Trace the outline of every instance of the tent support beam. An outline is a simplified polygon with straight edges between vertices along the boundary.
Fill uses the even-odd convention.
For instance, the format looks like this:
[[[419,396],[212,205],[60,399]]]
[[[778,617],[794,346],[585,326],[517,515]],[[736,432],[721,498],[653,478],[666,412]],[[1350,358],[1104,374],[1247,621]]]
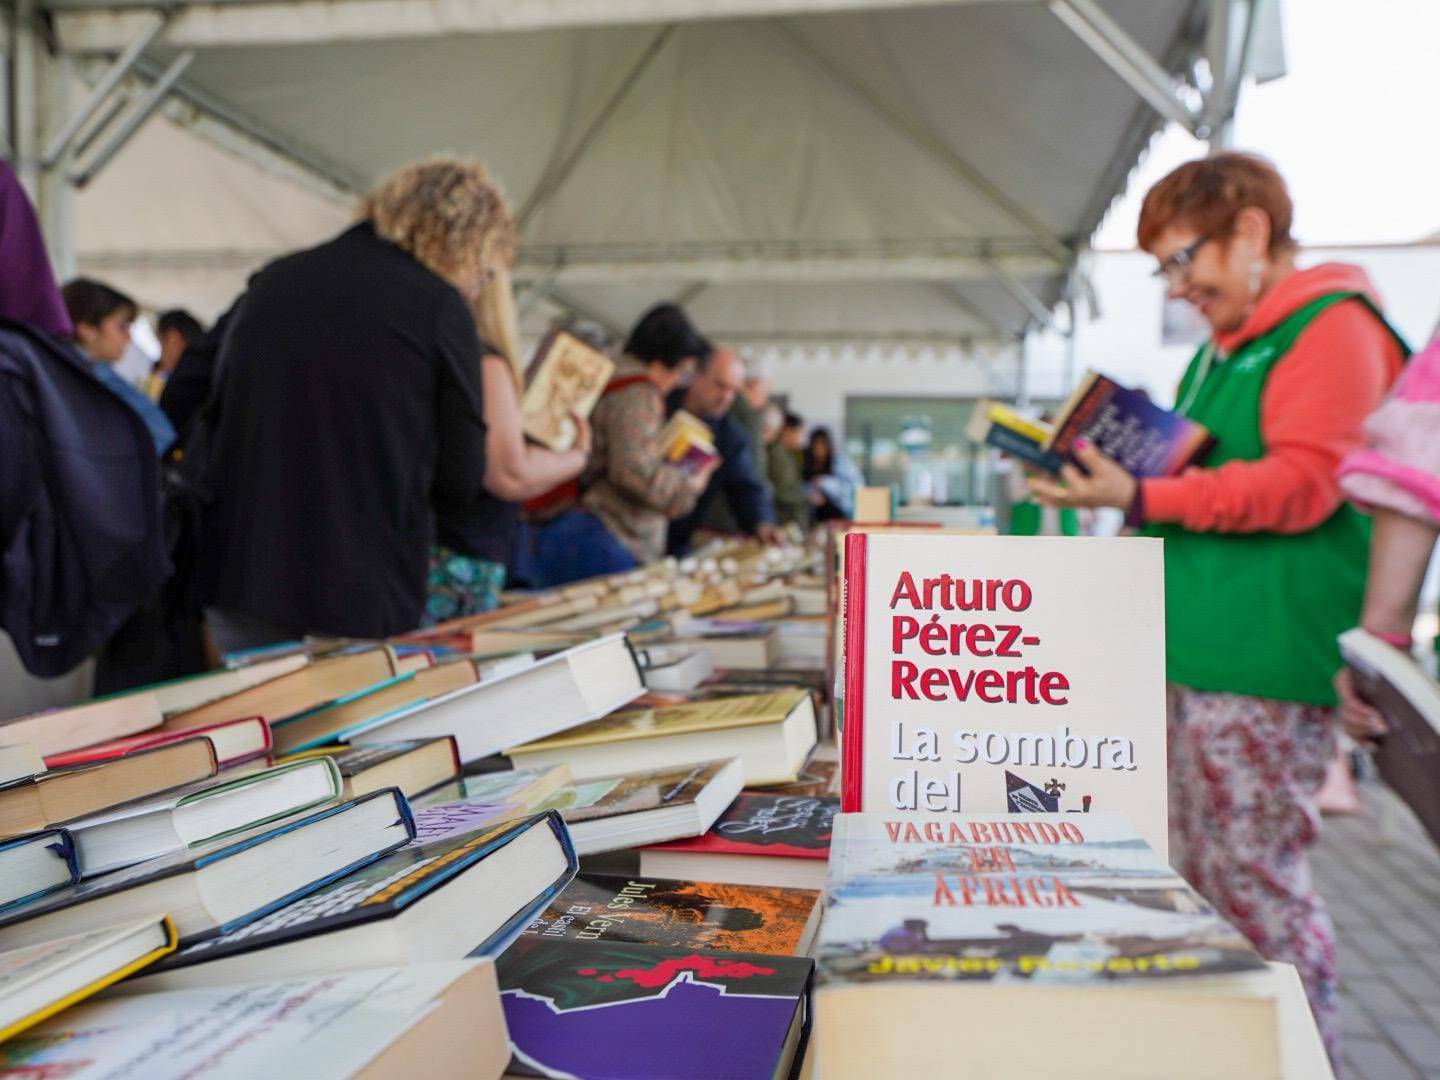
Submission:
[[[623,340],[626,331],[608,316],[580,302],[558,289],[552,288],[545,298],[546,302],[586,321],[597,324],[618,339]]]
[[[1093,0],[1049,0],[1048,9],[1100,58],[1107,66],[1160,114],[1177,123],[1193,134],[1203,135],[1200,116],[1178,95],[1168,72]]]
[[[1039,297],[1000,263],[991,262],[993,277],[1030,315],[1034,322],[1047,329],[1053,329],[1054,323],[1050,311]]]
[[[964,295],[953,285],[947,282],[933,282],[933,287],[948,301],[968,316],[987,328],[992,333],[998,337],[1003,336],[1004,330],[991,315]]]
[[[81,105],[53,134],[41,156],[40,165],[43,170],[54,167],[66,152],[83,126],[93,117],[140,60],[143,52],[158,36],[169,20],[166,14],[152,14],[145,29],[132,40],[118,57],[104,70]],[[117,113],[112,109],[96,130],[102,130]]]
[[[782,23],[792,42],[836,83],[846,89],[889,125],[940,162],[967,187],[1020,227],[1063,269],[1073,262],[1073,251],[1032,215],[965,159],[947,146],[932,133],[880,100],[875,93],[819,50],[788,21]]]
[[[196,55],[193,50],[186,50],[178,55],[144,95],[135,104],[134,108],[115,132],[90,158],[82,167],[67,177],[76,188],[83,188],[88,185],[161,106],[165,98]]]
[[[568,152],[543,175],[516,216],[517,231],[522,231],[531,218],[554,196],[573,172],[600,133],[615,114],[674,33],[674,23],[661,28],[653,37],[592,120]]]

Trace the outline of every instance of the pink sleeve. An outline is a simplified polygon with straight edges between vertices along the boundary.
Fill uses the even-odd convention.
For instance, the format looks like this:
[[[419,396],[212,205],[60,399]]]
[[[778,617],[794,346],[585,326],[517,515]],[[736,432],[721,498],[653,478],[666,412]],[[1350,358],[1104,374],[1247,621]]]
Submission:
[[[1380,401],[1401,363],[1400,347],[1369,311],[1358,303],[1342,303],[1319,314],[1272,370],[1262,395],[1260,425],[1265,454],[1257,460],[1228,462],[1215,468],[1193,468],[1177,477],[1143,481],[1143,514],[1148,522],[1175,522],[1192,531],[1243,533],[1265,531],[1296,534],[1318,526],[1334,512],[1342,498],[1335,470],[1344,456],[1362,446],[1362,423]]]
[[[1339,480],[1345,496],[1365,508],[1381,508],[1433,523],[1440,523],[1440,338],[1411,359],[1390,397],[1365,423],[1366,446],[1346,457],[1339,468]]]

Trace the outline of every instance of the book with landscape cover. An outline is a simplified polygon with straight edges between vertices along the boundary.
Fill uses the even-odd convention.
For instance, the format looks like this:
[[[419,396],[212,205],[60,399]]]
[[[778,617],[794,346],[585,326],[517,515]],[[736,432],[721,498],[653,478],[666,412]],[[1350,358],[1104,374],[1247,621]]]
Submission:
[[[966,1017],[966,1066],[988,1076],[1004,1061],[1032,1070],[1055,1047],[1063,1046],[1067,1076],[1270,1076],[1279,1074],[1275,1001],[1210,982],[1210,977],[1264,970],[1255,949],[1170,867],[1120,813],[915,815],[884,812],[838,816],[818,952],[817,1029],[827,1077],[861,1076],[855,1023],[879,1033],[862,1060],[870,1075],[933,1075],[947,1058],[943,1046],[926,1037],[940,1024]],[[1115,1016],[1126,1016],[1123,1053],[1115,1041]],[[1047,1049],[1031,1046],[1035,1032],[1044,1032]]]
[[[550,940],[525,935],[502,955],[497,966],[513,1058],[508,1072],[528,1076],[624,1077],[628,1080],[673,1080],[678,1077],[784,1078],[803,1057],[809,1026],[808,998],[814,962],[802,957],[692,950],[611,940]]]
[[[838,796],[813,797],[750,791],[741,794],[703,836],[642,848],[640,872],[674,878],[694,877],[708,881],[745,882],[813,888],[824,888],[834,819],[840,806]]]
[[[236,930],[186,947],[153,970],[136,989],[147,990],[221,984],[265,977],[288,977],[364,967],[493,955],[502,949],[570,882],[576,871],[576,859],[559,814],[545,813],[480,828],[442,840],[406,846]]]
[[[0,948],[16,947],[107,926],[140,910],[169,913],[182,943],[188,944],[238,927],[408,843],[414,836],[414,823],[408,806],[397,790],[387,790],[158,858],[59,890],[49,896],[0,915]]]
[[[728,759],[580,781],[558,791],[536,809],[556,809],[563,815],[578,854],[585,855],[702,834],[739,793],[743,781],[738,759]]]
[[[1433,838],[1440,842],[1440,738],[1440,686],[1410,656],[1364,630],[1356,627],[1338,638],[1342,656],[1352,672],[1357,692],[1383,714],[1388,730],[1376,749],[1375,760],[1382,777],[1407,803]]]
[[[681,408],[672,415],[660,433],[657,441],[665,461],[691,474],[697,473],[707,465],[719,459],[719,454],[714,444],[711,430],[705,423]]]
[[[81,880],[73,837],[63,827],[38,831],[0,840],[0,913],[63,888]]]
[[[218,768],[213,744],[204,736],[115,758],[103,763],[49,771],[32,779],[15,781],[0,788],[0,837],[11,836],[60,824],[111,807],[214,776]]]
[[[546,940],[615,941],[706,951],[715,950],[781,955],[805,955],[819,923],[819,892],[814,890],[656,878],[580,873],[521,934]]]
[[[614,370],[614,363],[603,353],[568,331],[555,329],[542,340],[531,363],[527,386],[521,402],[522,425],[525,435],[554,451],[564,452],[573,446],[576,433],[572,413],[588,418]]]
[[[1051,437],[1040,447],[1042,451],[1072,458],[1076,440],[1083,437],[1138,478],[1178,475],[1182,470],[1203,460],[1216,443],[1207,428],[1183,415],[1154,404],[1143,392],[1125,387],[1098,372],[1090,371],[1057,413]]]
[[[843,639],[842,811],[913,811],[933,813],[1121,810],[1163,855],[1167,848],[1163,546],[1149,538],[1008,537],[858,532],[845,536]]]
[[[172,952],[176,946],[176,931],[168,918],[162,915],[0,952],[0,1043],[91,996]]]
[[[666,768],[690,762],[733,756],[741,758],[746,785],[792,782],[817,741],[814,702],[808,690],[783,690],[765,694],[691,702],[671,706],[620,711],[557,735],[508,749],[505,754],[520,767],[533,768],[564,762],[569,764],[574,778],[587,779],[631,769]]]

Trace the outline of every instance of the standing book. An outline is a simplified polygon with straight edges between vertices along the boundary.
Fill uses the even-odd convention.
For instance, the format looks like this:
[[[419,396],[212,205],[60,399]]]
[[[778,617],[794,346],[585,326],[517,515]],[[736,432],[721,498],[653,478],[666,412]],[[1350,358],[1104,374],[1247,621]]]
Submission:
[[[172,952],[176,946],[175,929],[164,915],[0,952],[0,1043],[93,995]]]
[[[614,370],[614,363],[606,355],[567,331],[556,329],[543,338],[532,361],[527,387],[521,401],[522,427],[525,435],[553,451],[564,452],[573,446],[576,434],[573,414],[588,418]]]
[[[313,975],[392,964],[407,964],[493,955],[501,951],[574,876],[577,862],[559,814],[547,813],[485,827],[431,843],[409,845],[235,931],[186,947],[133,985],[137,992],[223,985],[253,979]]]
[[[1262,971],[1265,966],[1250,944],[1172,870],[1120,813],[985,815],[846,814],[837,819],[819,950],[820,980],[816,1003],[819,1049],[827,1077],[938,1075],[954,1064],[954,1049],[933,1036],[938,1027],[964,1016],[966,1065],[977,1075],[1027,1074],[1044,1069],[1062,1047],[1067,1077],[1279,1076],[1276,1001],[1210,981],[1212,976]],[[1115,1017],[1125,1017],[1123,1042],[1116,1043]]]
[[[16,947],[99,928],[144,912],[168,912],[183,944],[230,931],[408,843],[415,833],[408,805],[395,789],[389,790],[161,858],[75,885],[0,917],[0,948]]]
[[[1057,414],[1050,437],[1039,448],[1045,453],[1071,458],[1077,441],[1083,438],[1138,478],[1173,476],[1202,461],[1216,442],[1204,425],[1153,403],[1143,392],[1125,387],[1099,372],[1089,371]]]
[[[1123,811],[1162,855],[1167,849],[1165,676],[1162,545],[1159,540],[960,536],[917,533],[853,533],[846,536],[843,599],[842,811],[995,812]]]

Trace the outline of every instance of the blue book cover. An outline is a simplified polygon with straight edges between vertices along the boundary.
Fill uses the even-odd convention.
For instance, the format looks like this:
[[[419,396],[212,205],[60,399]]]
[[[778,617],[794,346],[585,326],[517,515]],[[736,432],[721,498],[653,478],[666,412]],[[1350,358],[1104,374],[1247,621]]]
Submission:
[[[1057,416],[1054,435],[1043,450],[1072,459],[1076,440],[1084,437],[1138,478],[1173,476],[1202,461],[1214,445],[1215,440],[1204,426],[1184,416],[1155,404],[1141,391],[1127,388],[1106,376],[1093,371],[1088,373]]]

